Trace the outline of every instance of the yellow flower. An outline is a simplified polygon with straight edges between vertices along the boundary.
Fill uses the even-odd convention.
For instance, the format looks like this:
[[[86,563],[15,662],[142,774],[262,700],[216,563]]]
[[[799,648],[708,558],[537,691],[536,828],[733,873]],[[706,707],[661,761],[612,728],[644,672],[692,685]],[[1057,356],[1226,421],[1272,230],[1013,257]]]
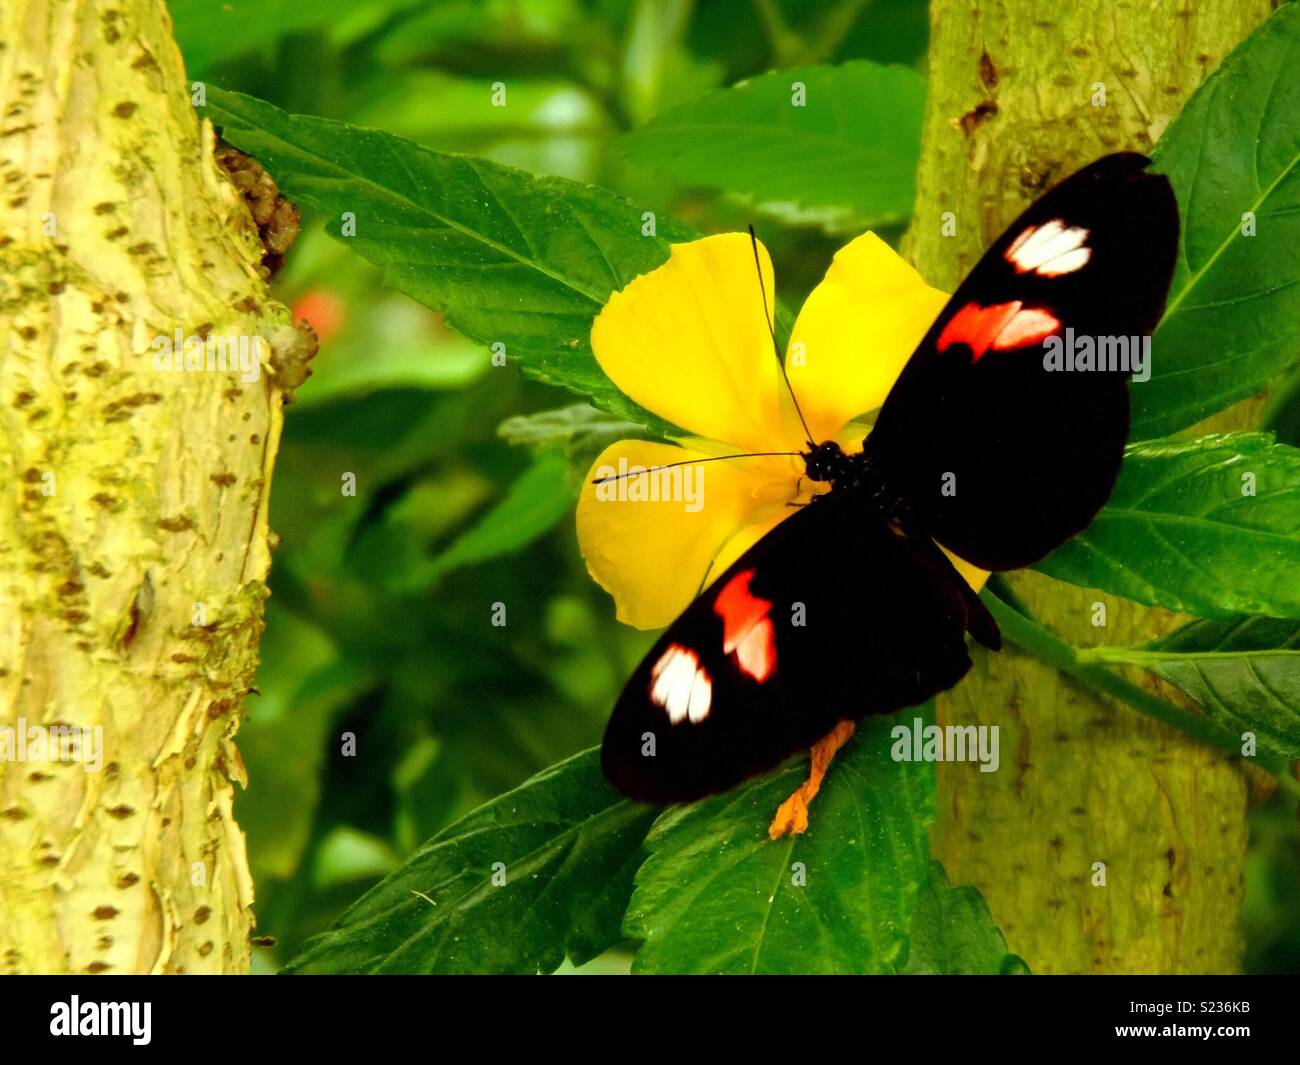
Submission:
[[[613,473],[743,452],[806,451],[808,444],[775,360],[750,236],[730,232],[672,246],[669,260],[613,295],[592,326],[592,347],[605,374],[633,401],[688,433],[675,443],[622,440],[608,447],[595,461],[577,505],[577,532],[590,574],[615,598],[618,619],[640,628],[664,627],[751,545],[824,486],[807,480],[799,456],[755,457],[681,467],[673,480],[632,476],[598,485],[590,482]],[[869,232],[842,248],[798,315],[785,359],[786,372],[815,442],[833,439],[848,451],[858,450],[870,424],[853,420],[878,410],[906,361],[947,300],[877,237]],[[775,307],[771,260],[760,243],[758,249],[767,308]],[[987,574],[954,557],[958,569],[978,591]]]

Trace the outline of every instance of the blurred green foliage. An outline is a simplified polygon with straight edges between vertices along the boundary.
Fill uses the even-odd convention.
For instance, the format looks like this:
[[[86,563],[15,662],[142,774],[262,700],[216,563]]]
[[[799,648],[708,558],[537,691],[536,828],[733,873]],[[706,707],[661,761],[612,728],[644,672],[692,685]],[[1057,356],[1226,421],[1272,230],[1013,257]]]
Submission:
[[[651,637],[615,624],[611,601],[584,573],[567,500],[579,446],[566,465],[523,444],[572,432],[549,413],[572,397],[491,364],[489,351],[447,330],[439,316],[380,284],[381,271],[325,236],[321,219],[306,212],[303,233],[276,285],[279,298],[316,324],[324,339],[312,376],[289,411],[272,500],[272,524],[279,536],[258,688],[239,738],[251,781],[236,810],[250,840],[260,932],[278,938],[257,960],[263,972],[276,968],[436,832],[547,766],[597,742],[614,697]],[[757,207],[686,182],[698,171],[649,166],[626,134],[721,86],[777,68],[867,58],[923,71],[928,15],[924,0],[454,0],[174,1],[170,5],[191,76],[302,113],[383,129],[427,146],[603,186],[709,232],[756,222],[777,263],[786,306],[798,306],[841,242],[815,215],[765,210],[763,174],[746,187]],[[1300,971],[1300,844],[1291,807],[1276,799],[1256,809],[1243,915],[1252,970]],[[948,958],[913,959],[929,972],[998,967],[1004,946],[991,924],[982,939]],[[920,920],[937,923],[983,902],[953,891],[937,871]],[[1281,438],[1296,443],[1300,408],[1294,388],[1269,411]],[[509,640],[487,622],[492,602],[507,603]],[[510,107],[488,107],[493,84],[508,81]],[[906,220],[892,216],[881,232],[895,238]]]

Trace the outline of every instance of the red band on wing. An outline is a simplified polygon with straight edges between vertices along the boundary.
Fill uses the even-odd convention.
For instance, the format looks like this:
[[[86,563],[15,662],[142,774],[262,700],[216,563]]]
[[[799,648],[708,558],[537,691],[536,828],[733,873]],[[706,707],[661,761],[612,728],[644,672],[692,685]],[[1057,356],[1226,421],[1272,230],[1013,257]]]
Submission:
[[[1047,310],[1031,308],[1024,309],[1021,300],[984,307],[972,302],[965,305],[952,317],[941,333],[937,345],[939,351],[943,353],[952,343],[966,344],[972,350],[972,362],[976,362],[989,350],[1007,350],[1040,342],[1060,328],[1060,321]]]
[[[724,653],[735,653],[740,669],[761,684],[774,672],[776,656],[774,628],[769,616],[771,602],[754,596],[748,588],[755,572],[751,569],[736,574],[719,593],[714,604],[714,611],[724,622]]]

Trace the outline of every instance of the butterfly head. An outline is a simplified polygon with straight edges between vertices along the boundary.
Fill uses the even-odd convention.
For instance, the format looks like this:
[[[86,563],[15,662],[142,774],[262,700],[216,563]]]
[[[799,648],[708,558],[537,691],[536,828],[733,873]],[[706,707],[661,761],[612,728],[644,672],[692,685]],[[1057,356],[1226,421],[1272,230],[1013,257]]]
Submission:
[[[802,455],[805,462],[805,475],[813,481],[833,483],[846,478],[851,472],[852,461],[835,441],[826,441],[813,447]]]

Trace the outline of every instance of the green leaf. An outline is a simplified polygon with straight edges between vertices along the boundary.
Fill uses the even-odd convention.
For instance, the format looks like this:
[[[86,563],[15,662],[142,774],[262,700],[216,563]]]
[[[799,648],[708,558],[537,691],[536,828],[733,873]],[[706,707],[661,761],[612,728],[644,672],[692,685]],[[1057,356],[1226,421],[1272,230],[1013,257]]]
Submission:
[[[632,164],[653,169],[682,183],[718,188],[790,221],[818,223],[831,232],[852,232],[909,217],[915,196],[915,173],[919,157],[925,82],[914,70],[857,60],[838,65],[820,65],[767,74],[706,95],[663,114],[622,138],[618,147]],[[805,85],[805,105],[792,105],[792,85],[797,82]]]
[[[446,151],[467,152],[522,169],[580,179],[598,170],[609,120],[591,93],[570,80],[533,77],[508,81],[508,107],[486,106],[492,100],[496,74],[475,79],[421,66],[383,71],[366,97],[365,105],[348,116],[353,125],[370,126]],[[420,62],[428,62],[428,49]]]
[[[286,35],[320,27],[331,27],[336,40],[348,40],[353,34],[349,30],[361,31],[390,12],[417,5],[419,0],[316,0],[308,4],[298,0],[169,0],[168,9],[173,21],[175,36],[184,56],[188,73],[194,76],[221,59],[230,58],[275,41]]]
[[[639,872],[623,930],[643,942],[634,961],[634,971],[645,973],[878,973],[894,971],[906,953],[906,933],[917,895],[928,873],[927,825],[935,813],[933,764],[895,762],[890,755],[890,731],[896,720],[910,728],[913,717],[929,716],[927,709],[913,709],[894,717],[861,721],[855,739],[837,755],[811,808],[807,833],[771,842],[766,829],[778,807],[806,778],[807,760],[802,758],[779,771],[699,803],[671,809],[657,821],[647,841],[651,853]]]
[[[501,72],[531,73],[537,67],[547,65],[550,57],[566,48],[577,48],[585,35],[603,30],[603,24],[592,27],[584,16],[586,4],[570,0],[509,0],[503,3],[492,0],[425,0],[419,10],[384,30],[375,46],[375,58],[387,69],[423,64],[454,68],[468,64],[498,67],[508,64]],[[523,77],[511,80],[512,105],[515,86]]]
[[[905,972],[909,974],[942,975],[1028,975],[1029,969],[1024,960],[1009,951],[1003,935],[996,926],[981,893],[971,886],[952,887],[941,863],[936,860],[930,863],[929,876],[917,899],[909,930],[910,946]]]
[[[429,841],[397,870],[350,907],[332,930],[312,939],[284,971],[296,973],[530,973],[555,971],[566,954],[577,965],[615,944],[645,835],[658,811],[624,799],[603,780],[596,750],[588,750],[544,771],[452,825]]]
[[[1037,565],[1038,570],[1070,583],[1097,588],[1144,603],[1212,618],[1226,618],[1240,614],[1267,614],[1278,617],[1300,618],[1300,450],[1275,443],[1270,433],[1217,434],[1193,440],[1163,440],[1130,445],[1112,496],[1090,526]]]
[[[454,569],[475,564],[519,550],[543,535],[567,514],[572,506],[575,494],[567,478],[567,464],[560,454],[544,454],[514,482],[501,500],[443,551],[412,576],[416,586],[435,580]]]
[[[696,233],[664,216],[656,220],[656,236],[642,236],[642,209],[604,190],[561,179],[540,177],[471,157],[435,151],[385,133],[312,117],[291,115],[254,98],[209,87],[207,112],[226,140],[257,158],[289,198],[325,214],[329,233],[384,270],[385,283],[443,314],[453,328],[484,345],[504,344],[506,357],[530,376],[591,397],[599,407],[663,433],[671,428],[624,397],[602,372],[590,349],[591,322],[612,292],[666,260],[671,243],[694,239]],[[355,236],[343,236],[341,221],[345,211],[355,217]]]
[[[445,521],[454,525],[457,511],[473,511],[487,492],[485,484],[478,477],[447,474],[417,483],[375,523],[364,530],[350,549],[350,566],[387,591],[402,594],[423,591],[440,581],[447,573],[519,551],[544,535],[571,511],[578,490],[564,456],[552,452],[540,455],[494,504],[475,519],[440,552],[431,556],[427,544],[450,530],[429,527],[431,517],[435,527]]]
[[[502,422],[497,431],[499,436],[512,446],[528,447],[540,450],[552,448],[599,451],[617,440],[644,432],[644,426],[612,417],[585,404],[572,404],[565,407],[542,411],[534,414],[513,416]]]
[[[514,416],[503,421],[497,431],[499,436],[513,446],[527,447],[540,452],[555,450],[564,455],[569,480],[576,487],[580,486],[592,464],[604,448],[620,440],[645,438],[651,435],[643,425],[610,416],[585,404],[575,404],[534,414]]]
[[[399,864],[397,856],[385,840],[350,826],[340,825],[331,830],[322,840],[314,858],[311,881],[318,890],[376,878],[392,872]]]
[[[1295,359],[1300,340],[1300,5],[1286,4],[1237,48],[1197,91],[1155,147],[1154,168],[1166,174],[1174,185],[1183,218],[1180,249],[1166,314],[1153,337],[1151,380],[1132,387],[1134,439],[1167,435],[1258,391]],[[1242,233],[1247,212],[1254,218],[1255,236]]]
[[[1187,736],[1236,757],[1241,755],[1241,734],[1224,728],[1207,716],[1184,708],[1156,696],[1147,688],[1131,682],[1102,661],[1099,649],[1082,649],[1063,641],[1033,620],[1015,596],[1005,600],[999,597],[1005,589],[1005,582],[992,580],[981,597],[1003,633],[1004,641],[1017,646],[1087,687],[1114,699],[1155,720],[1177,729]],[[1294,762],[1265,750],[1258,750],[1255,763],[1278,778],[1279,786],[1300,797],[1300,784],[1293,778]]]
[[[497,77],[470,78],[423,66],[388,72],[368,97],[357,118],[358,124],[381,126],[384,130],[425,143],[475,150],[504,137],[546,141],[573,135],[594,136],[601,133],[605,118],[596,101],[576,83],[562,79],[534,78],[510,81],[508,107],[489,107]],[[437,100],[438,107],[430,107],[430,100]]]
[[[295,407],[300,410],[349,399],[363,398],[381,390],[411,389],[441,391],[463,388],[484,374],[490,366],[490,357],[483,349],[449,333],[450,341],[434,345],[427,343],[377,344],[361,358],[344,357],[357,353],[332,350],[328,372],[314,372],[311,385],[295,395]]]
[[[1135,648],[1103,647],[1080,654],[1100,661],[1133,664],[1152,670],[1185,692],[1210,718],[1235,734],[1254,732],[1261,746],[1292,758],[1300,758],[1300,621],[1267,617],[1247,617],[1224,621],[1196,620],[1144,646]]]

